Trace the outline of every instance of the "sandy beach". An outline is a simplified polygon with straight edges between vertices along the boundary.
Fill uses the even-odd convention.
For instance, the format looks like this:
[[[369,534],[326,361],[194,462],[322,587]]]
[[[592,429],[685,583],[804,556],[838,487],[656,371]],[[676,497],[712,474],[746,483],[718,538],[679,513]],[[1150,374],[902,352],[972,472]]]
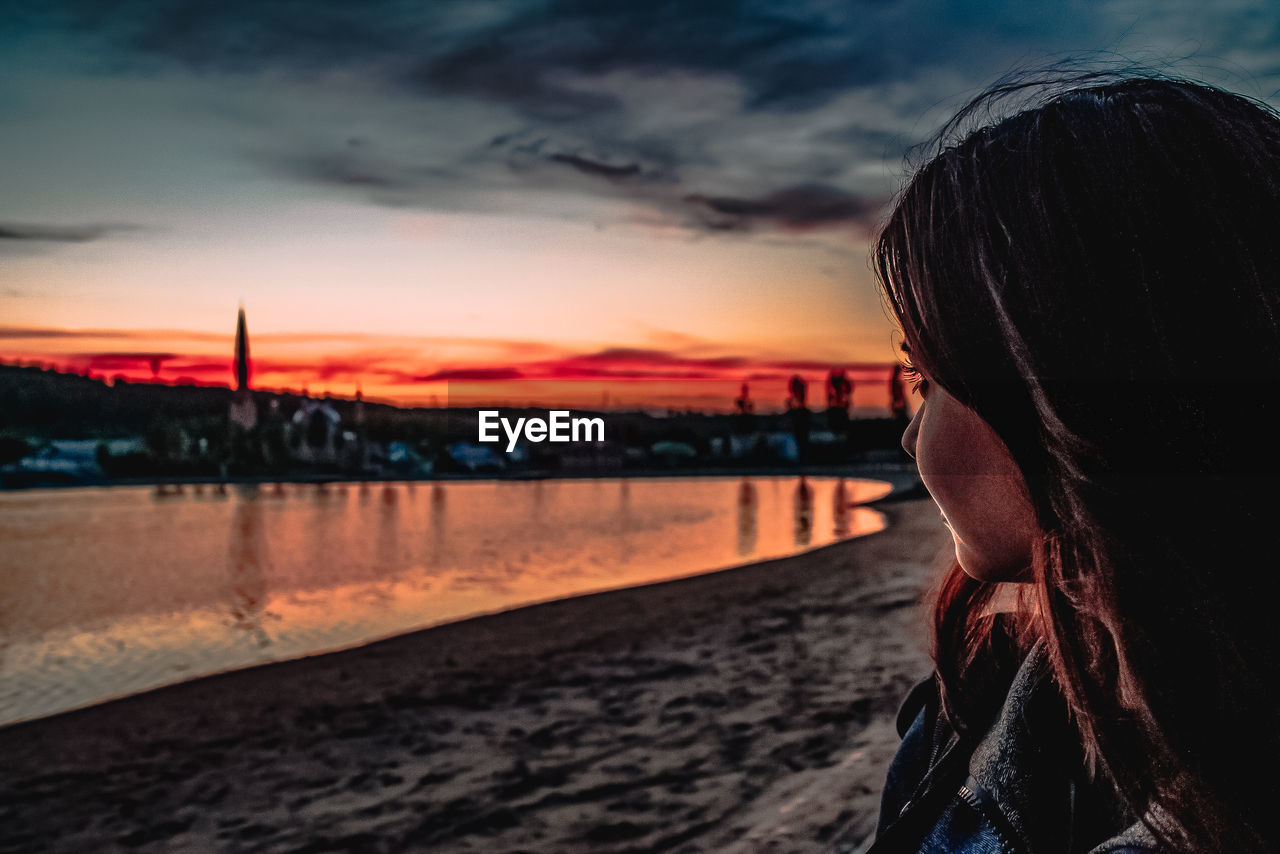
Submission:
[[[878,503],[891,522],[886,531],[795,556],[697,577],[559,601],[429,629],[361,648],[216,676],[0,730],[0,851],[484,851],[488,852],[823,851],[837,834],[858,842],[873,829],[883,775],[898,741],[891,720],[906,689],[929,671],[921,596],[952,546],[932,499],[915,497]]]

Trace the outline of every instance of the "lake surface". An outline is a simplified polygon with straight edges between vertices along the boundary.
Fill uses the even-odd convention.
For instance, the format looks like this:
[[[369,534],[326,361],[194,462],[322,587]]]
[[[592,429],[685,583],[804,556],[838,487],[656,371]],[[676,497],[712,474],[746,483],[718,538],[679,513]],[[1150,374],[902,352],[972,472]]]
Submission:
[[[762,477],[754,478],[670,478],[256,486],[161,495],[148,486],[0,492],[0,724],[41,716],[216,672],[352,646],[399,633],[529,603],[684,576],[794,553],[884,528],[883,515],[857,504],[886,495],[890,484],[861,479]]]

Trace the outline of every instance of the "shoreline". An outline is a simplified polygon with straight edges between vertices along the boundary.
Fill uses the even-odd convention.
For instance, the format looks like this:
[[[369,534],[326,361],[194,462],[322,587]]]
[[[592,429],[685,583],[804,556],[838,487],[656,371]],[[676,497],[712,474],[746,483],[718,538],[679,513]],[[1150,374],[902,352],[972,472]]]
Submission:
[[[0,848],[76,851],[118,845],[141,850],[441,850],[500,849],[598,851],[764,849],[821,850],[841,825],[860,835],[873,828],[883,772],[898,742],[891,721],[906,689],[928,672],[921,611],[914,606],[951,541],[931,501],[896,495],[872,504],[891,518],[886,530],[788,557],[676,580],[558,600],[430,628],[356,648],[219,674],[0,729],[0,746],[9,762],[0,800]]]
[[[876,477],[879,472],[915,473],[914,463],[892,459],[826,464],[739,467],[723,466],[685,466],[662,468],[569,471],[559,470],[532,470],[512,472],[447,472],[425,476],[325,474],[295,474],[230,476],[225,478],[214,476],[165,476],[130,478],[101,478],[9,484],[0,472],[0,493],[50,489],[156,486],[156,487],[265,485],[272,484],[311,485],[378,483],[403,483],[428,484],[436,482],[558,480],[684,477],[783,477],[787,476],[828,477]]]

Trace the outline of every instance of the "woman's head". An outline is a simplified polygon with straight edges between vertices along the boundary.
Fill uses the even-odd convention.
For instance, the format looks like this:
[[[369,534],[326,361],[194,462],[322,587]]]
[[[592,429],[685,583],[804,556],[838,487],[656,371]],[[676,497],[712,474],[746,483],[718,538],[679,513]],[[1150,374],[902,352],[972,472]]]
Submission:
[[[929,385],[910,429],[922,476],[948,516],[963,515],[973,530],[1023,525],[1007,537],[1007,558],[1026,548],[1020,573],[1006,563],[991,577],[1029,579],[1058,680],[1074,712],[1086,749],[1137,808],[1155,801],[1177,817],[1184,842],[1227,838],[1252,847],[1277,833],[1254,825],[1262,801],[1238,765],[1248,753],[1280,759],[1268,693],[1279,689],[1280,646],[1269,627],[1280,590],[1280,527],[1271,518],[1280,471],[1280,444],[1269,437],[1280,413],[1280,118],[1266,106],[1216,88],[1174,79],[1088,75],[1055,86],[1003,84],[971,103],[945,130],[940,152],[916,173],[899,198],[875,245],[876,268],[914,364]],[[963,573],[963,556],[944,583],[937,610],[937,660],[956,720],[973,717],[988,588]],[[1008,117],[948,143],[957,126],[1008,95],[1034,93],[1040,98]],[[989,494],[956,488],[965,479],[1008,486]],[[952,466],[949,480],[929,466]]]

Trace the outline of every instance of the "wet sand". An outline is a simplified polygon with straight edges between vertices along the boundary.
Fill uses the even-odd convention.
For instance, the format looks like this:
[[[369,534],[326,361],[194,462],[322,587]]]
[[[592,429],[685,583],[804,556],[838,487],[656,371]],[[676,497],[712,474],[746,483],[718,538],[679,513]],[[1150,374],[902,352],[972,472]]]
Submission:
[[[484,851],[488,852],[823,851],[837,834],[856,843],[873,829],[884,771],[898,743],[892,719],[905,690],[929,671],[921,596],[952,544],[931,499],[913,498],[877,504],[890,518],[889,530],[800,555],[692,578],[555,602],[418,632],[357,649],[215,676],[0,731],[0,851]]]

